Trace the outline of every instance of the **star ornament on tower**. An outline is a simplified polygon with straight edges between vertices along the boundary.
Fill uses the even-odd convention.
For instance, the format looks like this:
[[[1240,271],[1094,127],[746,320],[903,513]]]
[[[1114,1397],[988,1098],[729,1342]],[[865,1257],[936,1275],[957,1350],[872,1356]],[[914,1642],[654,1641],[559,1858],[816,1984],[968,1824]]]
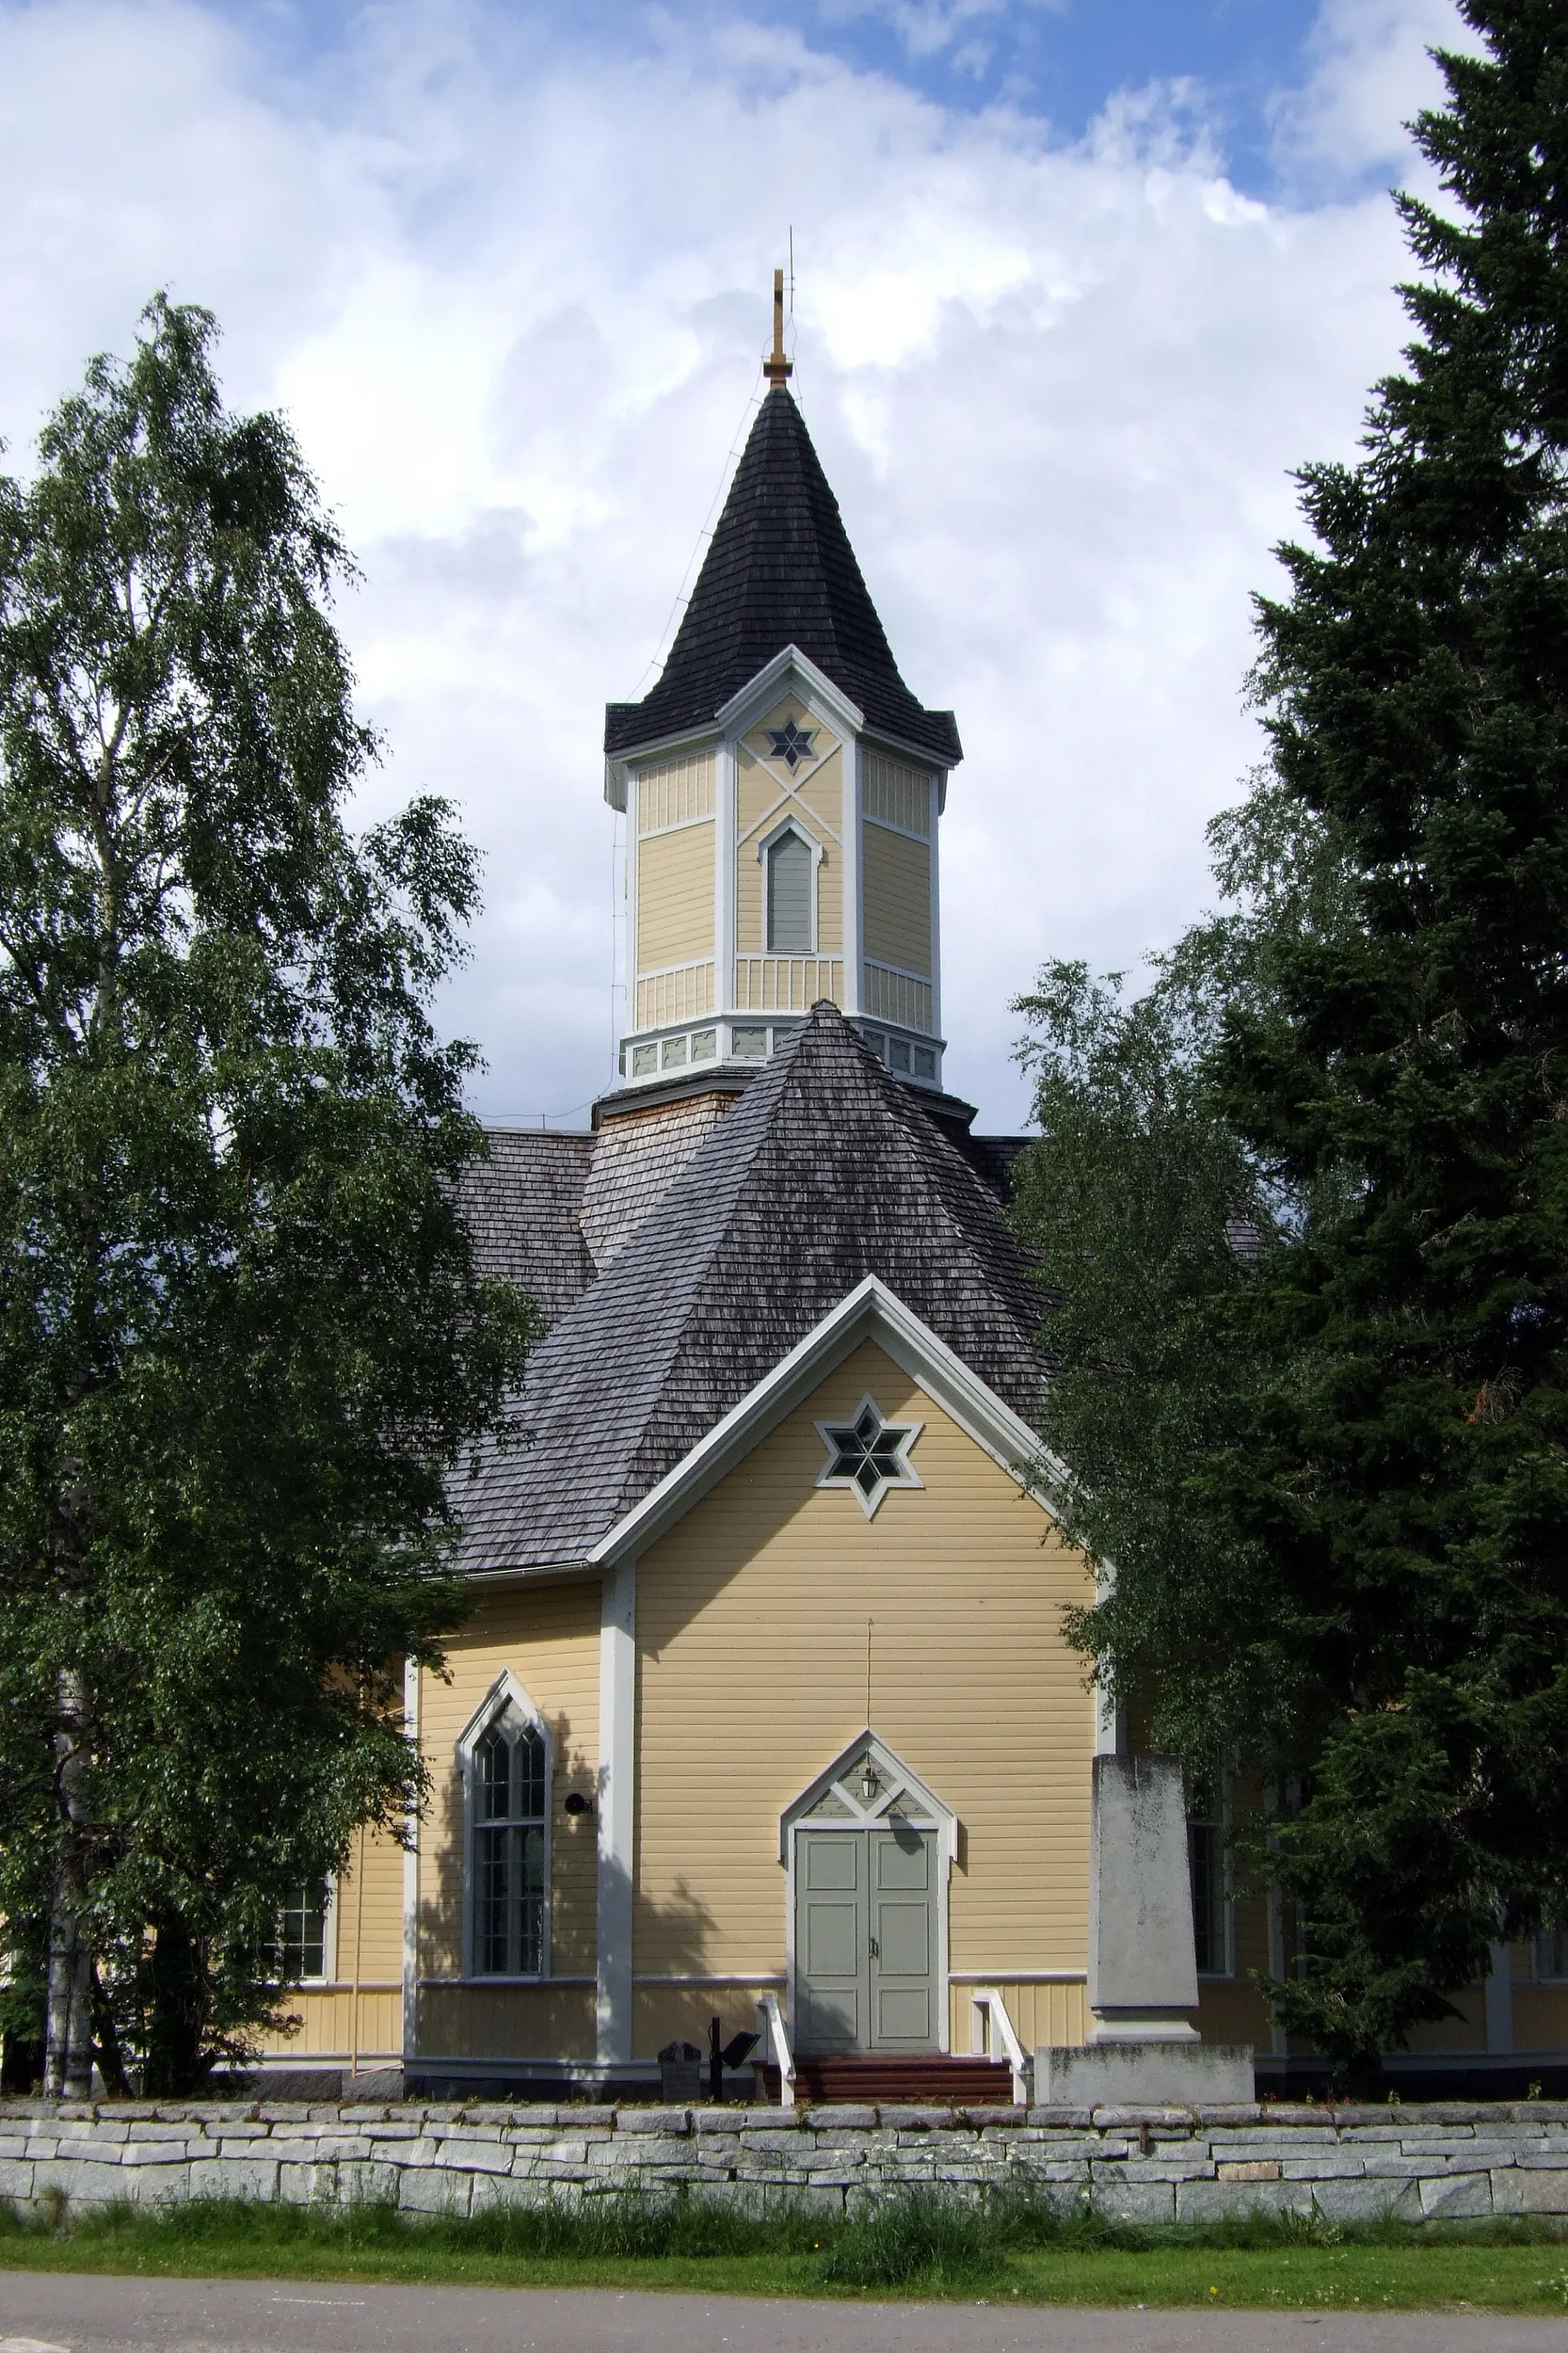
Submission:
[[[817,1482],[820,1487],[848,1488],[856,1497],[867,1519],[873,1516],[887,1492],[895,1487],[920,1489],[924,1484],[908,1461],[909,1451],[924,1424],[895,1424],[887,1422],[869,1395],[862,1400],[850,1423],[816,1423],[829,1459]]]
[[[813,757],[815,728],[800,728],[792,715],[781,728],[767,729],[771,745],[770,758],[783,760],[792,775],[797,765]]]

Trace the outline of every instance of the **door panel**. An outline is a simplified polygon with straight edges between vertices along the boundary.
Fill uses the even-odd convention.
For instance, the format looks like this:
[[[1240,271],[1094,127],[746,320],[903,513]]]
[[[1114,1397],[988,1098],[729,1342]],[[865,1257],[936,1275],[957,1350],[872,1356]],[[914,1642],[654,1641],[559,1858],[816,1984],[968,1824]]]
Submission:
[[[935,2050],[937,2046],[936,1980],[935,1839],[933,1833],[903,1826],[892,1832],[871,1832],[872,2048],[879,2050]]]
[[[936,2051],[938,2044],[936,1834],[903,1825],[892,1831],[797,1832],[795,1845],[796,1902],[797,2043],[804,2054]]]
[[[813,2054],[847,2053],[865,2048],[870,2020],[865,1834],[801,1832],[797,1833],[795,1854],[797,1891],[796,1950],[800,2016],[796,2024],[799,2049]]]

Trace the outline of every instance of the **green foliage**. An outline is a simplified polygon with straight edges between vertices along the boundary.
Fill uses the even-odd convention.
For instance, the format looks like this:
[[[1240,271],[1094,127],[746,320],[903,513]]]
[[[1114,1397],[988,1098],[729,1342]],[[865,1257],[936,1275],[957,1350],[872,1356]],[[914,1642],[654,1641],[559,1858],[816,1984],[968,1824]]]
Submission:
[[[265,1951],[284,1896],[339,1865],[360,1822],[397,1827],[423,1781],[400,1721],[402,1657],[431,1658],[456,1605],[445,1573],[451,1475],[476,1436],[496,1426],[533,1325],[525,1302],[478,1278],[454,1188],[483,1143],[460,1098],[472,1049],[440,1042],[426,1010],[475,901],[475,862],[440,803],[426,800],[357,839],[344,812],[376,745],[353,715],[350,673],[328,609],[347,561],[280,421],[227,414],[211,370],[212,320],[157,299],[128,366],[100,359],[44,429],[31,483],[0,482],[0,1913],[14,1923],[53,1912],[57,1966],[90,1955],[150,2084],[179,2089],[278,2009]]]
[[[1196,1764],[1229,1753],[1282,1795],[1267,1865],[1296,1899],[1302,1969],[1272,1989],[1281,2014],[1356,2079],[1487,1967],[1492,1941],[1527,1933],[1568,1895],[1568,24],[1546,0],[1465,0],[1484,55],[1441,57],[1450,103],[1415,126],[1455,210],[1398,199],[1423,280],[1404,292],[1417,331],[1407,371],[1378,387],[1359,463],[1305,469],[1302,502],[1313,542],[1281,550],[1290,593],[1260,603],[1259,695],[1272,770],[1216,844],[1233,909],[1158,962],[1149,997],[1129,1008],[1059,970],[1030,1002],[1047,1140],[1024,1198],[1057,1297],[1048,1328],[1063,1366],[1050,1437],[1072,1465],[1066,1503],[1078,1531],[1118,1570],[1115,1595],[1078,1631],[1119,1691],[1150,1693],[1155,1728]],[[1062,1146],[1080,1155],[1070,1177],[1048,1165]]]
[[[1003,2235],[998,2216],[983,2201],[970,2204],[935,2191],[913,2191],[861,2204],[819,2265],[822,2278],[830,2284],[863,2288],[904,2286],[919,2279],[938,2286],[963,2284],[994,2277],[1003,2267]]]

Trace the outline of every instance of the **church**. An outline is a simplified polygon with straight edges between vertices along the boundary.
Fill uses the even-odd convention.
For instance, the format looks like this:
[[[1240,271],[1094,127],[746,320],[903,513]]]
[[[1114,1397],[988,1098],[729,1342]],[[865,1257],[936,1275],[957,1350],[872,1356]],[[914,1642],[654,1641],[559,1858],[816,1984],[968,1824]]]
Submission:
[[[486,1453],[459,1497],[472,1613],[449,1640],[447,1676],[409,1672],[406,1705],[434,1791],[406,1847],[369,1837],[326,1902],[305,1899],[285,1926],[298,2030],[268,2039],[271,2069],[402,2070],[411,2092],[656,2097],[672,2054],[702,2052],[744,2096],[997,2100],[1105,2092],[1141,2052],[1133,2095],[1246,2097],[1289,2065],[1247,1972],[1284,1966],[1281,1924],[1267,1904],[1232,1901],[1224,1877],[1224,1789],[1186,1796],[1174,1759],[1141,1756],[1063,1637],[1063,1611],[1094,1597],[1091,1569],[1056,1527],[1039,1411],[1038,1296],[1007,1217],[1009,1165],[1027,1140],[981,1136],[944,1080],[939,904],[940,825],[962,747],[952,712],[924,706],[902,677],[788,380],[778,281],[765,392],[663,675],[642,702],[607,707],[605,797],[627,823],[627,992],[617,1078],[584,1133],[494,1130],[466,1201],[483,1263],[527,1288],[548,1319],[519,1407],[525,1443]],[[1564,1956],[1520,1954],[1410,2056],[1487,2063],[1568,2041]]]

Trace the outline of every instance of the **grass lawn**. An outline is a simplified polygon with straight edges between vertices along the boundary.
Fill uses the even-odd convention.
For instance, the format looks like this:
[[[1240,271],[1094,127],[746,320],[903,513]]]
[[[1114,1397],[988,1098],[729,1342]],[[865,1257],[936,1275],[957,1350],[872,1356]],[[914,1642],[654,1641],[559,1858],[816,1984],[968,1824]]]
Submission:
[[[694,2202],[674,2210],[607,2200],[591,2222],[572,2212],[502,2208],[472,2220],[408,2217],[382,2208],[316,2209],[205,2203],[152,2213],[123,2207],[52,2224],[0,2217],[0,2267],[109,2273],[688,2291],[771,2296],[949,2297],[972,2302],[1319,2309],[1456,2309],[1562,2315],[1568,2309],[1568,2245],[1519,2227],[1415,2235],[1393,2226],[1354,2234],[1261,2216],[1214,2233],[1143,2231],[1019,2208],[989,2216],[918,2198],[895,2201],[869,2220],[829,2226],[803,2212],[757,2220]]]

